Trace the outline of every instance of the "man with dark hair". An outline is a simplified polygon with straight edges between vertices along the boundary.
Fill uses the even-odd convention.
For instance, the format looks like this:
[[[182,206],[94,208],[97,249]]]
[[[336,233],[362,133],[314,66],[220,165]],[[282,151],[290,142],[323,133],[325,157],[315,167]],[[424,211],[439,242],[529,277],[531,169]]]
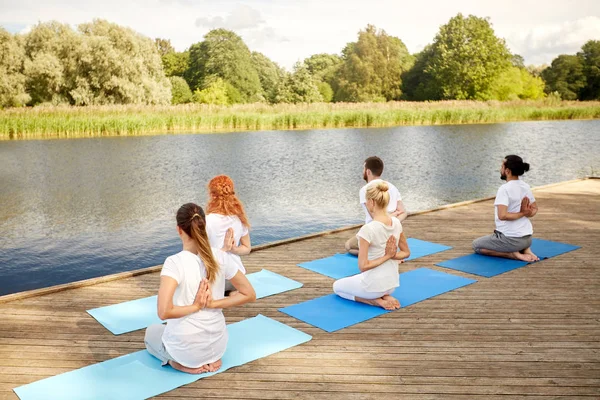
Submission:
[[[524,163],[521,157],[511,154],[503,160],[500,170],[500,179],[507,181],[498,190],[495,200],[495,218],[496,228],[493,234],[476,239],[472,245],[475,252],[479,254],[520,260],[530,262],[540,260],[531,250],[533,228],[529,218],[533,217],[538,211],[537,204],[529,185],[519,178],[530,169],[529,163]]]
[[[359,190],[359,200],[365,212],[365,224],[371,222],[372,218],[366,206],[366,192],[369,185],[382,181],[381,177],[384,167],[383,161],[379,157],[373,156],[367,158],[364,163],[363,172],[363,179],[368,183]],[[387,210],[390,215],[397,218],[402,222],[407,216],[400,193],[396,187],[389,182],[385,182],[388,184],[390,199]],[[358,240],[356,236],[352,236],[345,244],[346,251],[354,255],[358,255]]]

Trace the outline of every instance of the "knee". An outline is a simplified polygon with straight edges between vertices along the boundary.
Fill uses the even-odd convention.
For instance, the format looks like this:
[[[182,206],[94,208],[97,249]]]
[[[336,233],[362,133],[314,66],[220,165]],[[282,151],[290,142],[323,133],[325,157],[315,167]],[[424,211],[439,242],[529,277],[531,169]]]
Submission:
[[[339,293],[339,289],[340,285],[339,284],[339,280],[338,280],[333,283],[333,291],[336,295],[337,294]]]
[[[151,346],[154,342],[158,340],[162,340],[162,333],[164,329],[164,325],[159,324],[149,325],[145,332],[144,343],[145,341],[146,347],[147,347]]]
[[[478,254],[481,254],[480,238],[476,239],[472,242],[472,247],[474,252]]]

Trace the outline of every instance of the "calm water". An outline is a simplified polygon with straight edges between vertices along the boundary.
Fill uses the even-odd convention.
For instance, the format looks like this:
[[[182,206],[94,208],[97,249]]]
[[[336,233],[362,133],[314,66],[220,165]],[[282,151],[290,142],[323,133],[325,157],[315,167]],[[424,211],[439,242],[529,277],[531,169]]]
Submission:
[[[207,197],[206,182],[219,173],[233,177],[238,195],[245,203],[253,228],[251,234],[253,245],[361,222],[362,212],[358,203],[358,191],[362,183],[362,161],[370,155],[380,155],[386,164],[384,177],[398,185],[408,209],[413,211],[453,202],[493,195],[500,184],[498,168],[503,156],[513,153],[523,156],[533,167],[524,179],[534,186],[581,177],[600,170],[600,121],[542,122],[432,127],[239,133],[235,134],[189,135],[62,140],[0,142],[0,295],[160,264],[165,257],[179,250],[180,242],[175,230],[174,214],[181,204],[192,201],[204,205]]]

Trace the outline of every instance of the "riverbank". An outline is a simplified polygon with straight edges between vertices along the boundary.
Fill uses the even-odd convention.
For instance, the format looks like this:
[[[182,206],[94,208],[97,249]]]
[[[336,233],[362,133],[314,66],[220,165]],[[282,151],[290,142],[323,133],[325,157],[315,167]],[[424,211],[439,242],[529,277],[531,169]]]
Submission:
[[[465,101],[364,103],[327,103],[294,105],[288,104],[269,105],[261,104],[236,105],[228,107],[201,105],[157,106],[48,107],[0,110],[0,140],[15,139],[64,138],[139,135],[177,133],[205,133],[266,130],[315,129],[375,127],[418,125],[473,124],[524,121],[588,119],[600,118],[600,102],[555,102],[543,101],[483,102]]]

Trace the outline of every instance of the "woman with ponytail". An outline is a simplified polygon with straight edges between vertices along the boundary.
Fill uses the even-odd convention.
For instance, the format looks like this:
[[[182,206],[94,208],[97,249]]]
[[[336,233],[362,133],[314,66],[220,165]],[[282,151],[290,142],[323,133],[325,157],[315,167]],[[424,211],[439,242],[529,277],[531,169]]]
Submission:
[[[232,255],[232,259],[236,262],[240,271],[245,274],[246,270],[241,260],[240,256],[249,254],[251,250],[251,244],[249,232],[250,225],[242,203],[237,197],[234,190],[234,184],[230,177],[224,175],[220,175],[213,178],[208,185],[209,197],[206,221],[208,237],[212,247],[222,248],[227,232],[233,235],[233,245],[229,251]],[[231,284],[226,283],[226,291],[232,290]]]
[[[531,250],[533,228],[530,220],[538,211],[537,204],[529,185],[519,178],[530,169],[530,165],[524,162],[521,157],[514,155],[507,155],[500,166],[500,178],[506,182],[498,190],[495,200],[495,222],[496,228],[493,234],[476,239],[472,245],[475,252],[484,255],[514,259],[529,262],[540,260]]]
[[[400,303],[391,295],[399,283],[398,262],[410,256],[409,248],[399,219],[388,215],[387,208],[390,199],[388,183],[381,181],[375,181],[366,188],[366,207],[373,220],[362,227],[357,234],[359,248],[358,259],[360,274],[334,281],[333,290],[339,297],[381,307],[388,310],[400,308]]]
[[[217,371],[221,366],[221,360],[227,345],[228,337],[222,309],[244,304],[255,300],[256,296],[253,288],[243,273],[239,272],[236,264],[228,253],[234,244],[232,235],[228,234],[221,249],[211,248],[206,231],[205,215],[201,207],[191,202],[182,206],[177,213],[177,230],[182,242],[182,251],[167,258],[162,269],[157,305],[158,317],[167,321],[167,326],[159,324],[149,326],[146,331],[145,342],[147,350],[165,365],[169,364],[175,369],[188,373],[196,374]],[[223,298],[225,280],[230,280],[238,292],[238,296]]]

